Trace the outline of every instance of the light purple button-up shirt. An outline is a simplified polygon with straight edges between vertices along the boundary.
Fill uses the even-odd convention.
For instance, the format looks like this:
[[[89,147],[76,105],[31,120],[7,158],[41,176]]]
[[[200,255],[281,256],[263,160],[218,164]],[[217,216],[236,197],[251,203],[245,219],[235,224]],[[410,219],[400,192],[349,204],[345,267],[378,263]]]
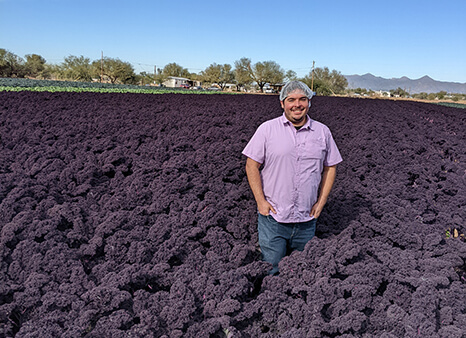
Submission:
[[[272,215],[278,222],[289,223],[311,221],[310,212],[318,197],[318,191],[324,166],[332,166],[341,162],[342,158],[328,127],[321,123],[313,120],[308,117],[306,123],[298,131],[284,115],[265,122],[260,125],[242,153],[253,160],[262,164],[261,177],[264,194],[266,199],[273,207],[277,213]]]

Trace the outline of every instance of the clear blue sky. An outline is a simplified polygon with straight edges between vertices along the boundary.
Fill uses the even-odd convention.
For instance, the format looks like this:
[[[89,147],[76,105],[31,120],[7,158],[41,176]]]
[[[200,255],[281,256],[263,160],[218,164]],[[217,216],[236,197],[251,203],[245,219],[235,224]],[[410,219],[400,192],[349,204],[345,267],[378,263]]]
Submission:
[[[92,60],[100,59],[100,54],[132,63],[136,72],[153,71],[155,65],[160,68],[173,61],[192,72],[199,72],[213,63],[234,65],[234,61],[246,56],[254,62],[273,60],[286,70],[294,70],[300,76],[308,75],[314,60],[317,67],[335,69],[345,75],[372,73],[377,76],[392,78],[404,76],[414,79],[427,75],[438,81],[466,82],[466,0],[424,1],[413,0],[361,1],[336,0],[280,1],[160,0],[0,0],[0,46],[23,58],[27,54],[40,54],[50,63],[60,63],[68,55],[85,56]]]

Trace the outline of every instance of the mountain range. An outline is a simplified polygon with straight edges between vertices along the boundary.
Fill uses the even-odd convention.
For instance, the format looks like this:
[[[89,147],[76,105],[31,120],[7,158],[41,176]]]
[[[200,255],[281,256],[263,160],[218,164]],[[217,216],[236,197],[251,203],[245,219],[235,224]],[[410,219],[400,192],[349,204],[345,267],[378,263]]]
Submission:
[[[408,77],[394,78],[388,79],[375,76],[369,73],[362,75],[342,75],[348,80],[348,89],[364,88],[370,90],[379,91],[377,90],[387,91],[394,89],[400,88],[412,94],[417,94],[422,92],[429,93],[437,93],[441,91],[444,91],[448,93],[453,93],[466,94],[466,83],[449,82],[437,81],[427,76],[422,77],[418,79],[409,79]]]

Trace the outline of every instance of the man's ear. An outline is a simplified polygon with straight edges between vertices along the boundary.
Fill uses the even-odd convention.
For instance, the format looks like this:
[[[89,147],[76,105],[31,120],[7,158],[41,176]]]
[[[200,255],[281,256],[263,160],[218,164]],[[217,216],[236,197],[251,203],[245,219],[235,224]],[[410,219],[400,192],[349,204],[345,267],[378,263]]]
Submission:
[[[281,106],[284,110],[285,107],[284,106],[284,101],[280,101]]]

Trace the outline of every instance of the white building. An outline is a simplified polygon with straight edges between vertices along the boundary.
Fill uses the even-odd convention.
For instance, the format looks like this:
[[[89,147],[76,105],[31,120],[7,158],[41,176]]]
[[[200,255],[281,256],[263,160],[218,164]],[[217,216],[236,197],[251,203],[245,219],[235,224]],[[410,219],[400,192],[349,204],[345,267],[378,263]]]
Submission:
[[[185,85],[189,85],[188,83],[189,79],[186,78],[169,76],[166,81],[163,82],[163,85],[167,87],[173,88],[177,88],[181,87]]]
[[[187,78],[180,77],[168,76],[167,80],[163,82],[164,87],[177,88],[183,87],[187,88],[195,86],[200,86],[202,82],[198,81],[194,81]]]

